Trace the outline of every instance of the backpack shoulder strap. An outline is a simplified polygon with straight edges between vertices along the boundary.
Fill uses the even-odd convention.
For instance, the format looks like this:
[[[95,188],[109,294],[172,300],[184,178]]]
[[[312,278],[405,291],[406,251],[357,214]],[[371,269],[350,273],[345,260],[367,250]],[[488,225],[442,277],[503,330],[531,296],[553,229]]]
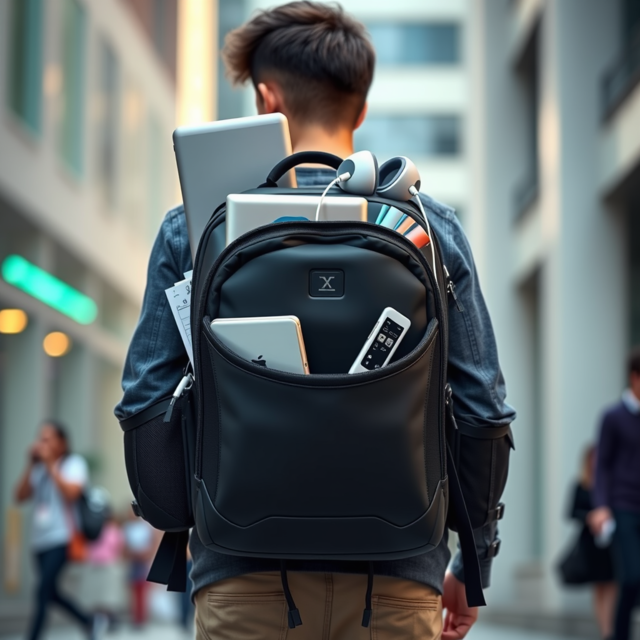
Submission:
[[[454,512],[464,568],[465,588],[468,606],[472,607],[485,606],[486,602],[483,594],[480,567],[474,540],[473,532],[467,510],[462,490],[450,448],[447,443],[448,482],[450,506]]]

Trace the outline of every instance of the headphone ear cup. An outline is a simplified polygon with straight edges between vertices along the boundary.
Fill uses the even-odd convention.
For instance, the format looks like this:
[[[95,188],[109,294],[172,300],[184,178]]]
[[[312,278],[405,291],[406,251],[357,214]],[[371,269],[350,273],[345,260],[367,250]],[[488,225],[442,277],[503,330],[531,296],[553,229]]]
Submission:
[[[353,154],[344,160],[337,170],[337,176],[347,172],[352,176],[346,181],[339,183],[339,187],[346,192],[359,195],[368,196],[375,194],[378,186],[378,164],[376,156],[369,151],[360,151]]]
[[[409,201],[412,197],[409,188],[414,187],[419,191],[421,182],[419,173],[414,163],[409,158],[402,156],[392,158],[384,163],[380,168],[379,173],[379,185],[377,190],[377,194],[391,199],[402,201]]]

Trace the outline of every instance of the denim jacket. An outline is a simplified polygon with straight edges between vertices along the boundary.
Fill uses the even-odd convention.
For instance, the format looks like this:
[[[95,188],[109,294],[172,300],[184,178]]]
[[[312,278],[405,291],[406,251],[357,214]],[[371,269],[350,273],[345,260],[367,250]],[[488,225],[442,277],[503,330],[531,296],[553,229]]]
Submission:
[[[499,363],[493,328],[481,290],[469,243],[453,210],[421,193],[421,199],[441,248],[444,262],[455,285],[458,305],[449,300],[449,354],[448,379],[453,391],[456,420],[476,427],[491,427],[511,424],[516,413],[505,401],[506,389]],[[183,273],[193,269],[184,208],[180,205],[168,212],[161,226],[150,256],[146,289],[140,318],[131,342],[125,365],[122,382],[124,397],[114,410],[119,421],[127,418],[171,394],[180,380],[187,357],[165,295],[164,290],[183,278]],[[212,582],[249,572],[279,570],[279,564],[268,560],[227,556],[205,549],[194,533],[191,540],[194,592]],[[376,573],[420,581],[441,592],[444,573],[450,557],[445,537],[440,546],[430,553],[403,560],[376,562]],[[484,586],[489,586],[491,561],[486,552],[498,533],[495,522],[474,531]],[[366,572],[366,563],[332,562],[300,562],[298,566],[291,565],[290,569],[353,572]],[[298,185],[303,186],[328,184],[334,172],[320,169],[297,168]],[[459,579],[465,579],[459,552],[453,560],[452,570]]]

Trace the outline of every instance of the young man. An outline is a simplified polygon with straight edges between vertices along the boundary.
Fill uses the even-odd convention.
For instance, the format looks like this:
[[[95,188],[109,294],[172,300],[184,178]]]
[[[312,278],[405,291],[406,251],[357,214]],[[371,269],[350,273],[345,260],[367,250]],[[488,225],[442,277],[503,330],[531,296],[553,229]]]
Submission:
[[[315,2],[293,2],[259,14],[226,37],[223,53],[229,77],[235,84],[251,80],[255,89],[258,113],[282,112],[288,118],[294,151],[319,150],[345,157],[353,153],[353,132],[365,119],[367,94],[373,77],[375,55],[364,28],[336,6]],[[421,196],[433,229],[440,241],[446,264],[456,284],[461,311],[450,310],[449,380],[456,398],[456,416],[473,427],[500,427],[513,421],[514,411],[504,402],[505,391],[490,320],[480,289],[470,247],[452,210],[425,196]],[[183,207],[168,212],[152,252],[142,315],[129,352],[123,380],[124,397],[115,413],[121,420],[171,393],[180,378],[185,353],[162,291],[192,267]],[[277,561],[227,556],[205,549],[194,530],[190,541],[198,640],[225,638],[285,638],[286,612]],[[381,637],[441,638],[443,607],[447,609],[442,638],[452,640],[464,637],[477,618],[477,610],[467,608],[459,553],[445,577],[450,556],[445,539],[434,552],[400,561],[376,562],[372,626]],[[367,563],[347,562],[289,561],[290,585],[305,624],[290,632],[292,637],[354,640],[371,636],[372,629],[362,628],[362,594],[366,587]],[[475,531],[484,587],[488,586],[491,560],[495,550],[496,526],[494,522]],[[326,185],[336,175],[331,170],[305,167],[297,170],[298,185]]]
[[[600,534],[607,521],[614,520],[616,525],[613,541],[613,549],[615,572],[619,588],[619,593],[614,625],[614,640],[627,640],[630,636],[631,615],[637,603],[640,592],[640,474],[638,470],[640,466],[640,347],[630,353],[628,364],[629,386],[623,393],[621,400],[606,411],[602,419],[599,439],[594,500],[596,507],[589,515],[588,520],[594,535]]]

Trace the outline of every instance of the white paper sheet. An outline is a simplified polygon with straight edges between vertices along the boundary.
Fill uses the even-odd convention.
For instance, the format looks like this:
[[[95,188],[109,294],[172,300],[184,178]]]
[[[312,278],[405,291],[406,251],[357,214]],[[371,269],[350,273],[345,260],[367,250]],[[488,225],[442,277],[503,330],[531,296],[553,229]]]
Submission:
[[[192,272],[188,272],[189,278],[179,282],[165,291],[174,318],[190,360],[193,366],[193,353],[190,318],[191,288],[191,277]]]

